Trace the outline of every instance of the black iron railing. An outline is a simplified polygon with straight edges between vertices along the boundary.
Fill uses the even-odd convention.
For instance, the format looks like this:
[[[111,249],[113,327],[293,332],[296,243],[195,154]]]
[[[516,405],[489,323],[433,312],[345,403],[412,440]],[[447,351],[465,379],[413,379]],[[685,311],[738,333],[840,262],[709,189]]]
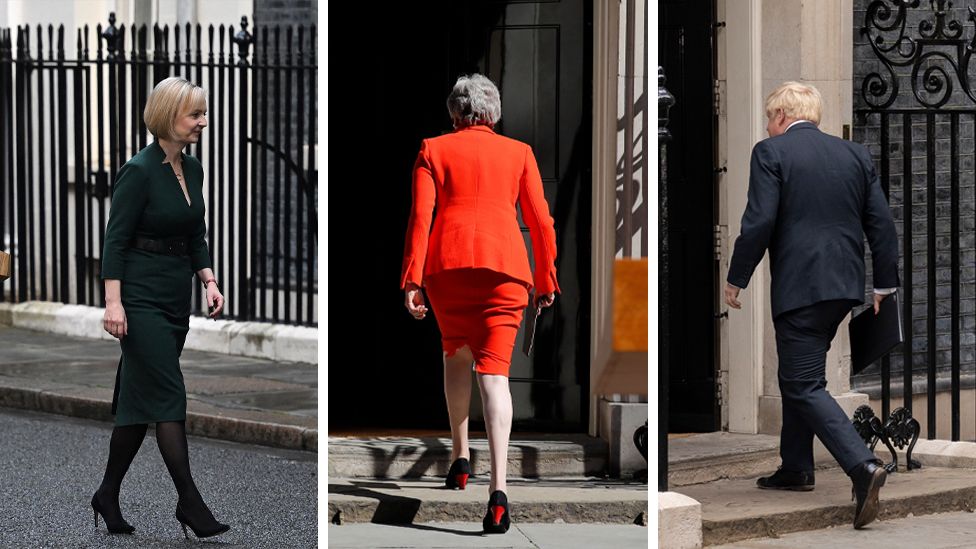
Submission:
[[[855,112],[858,131],[875,148],[881,185],[892,206],[903,239],[901,288],[905,322],[905,340],[901,348],[855,379],[855,388],[864,389],[880,380],[881,414],[876,430],[867,426],[875,414],[870,410],[860,410],[856,421],[864,424],[865,439],[873,436],[898,442],[915,439],[920,426],[911,416],[915,394],[925,392],[927,415],[926,436],[931,440],[947,434],[938,432],[937,392],[949,388],[950,438],[955,441],[962,437],[960,399],[962,365],[967,362],[969,383],[972,387],[974,325],[971,321],[974,291],[972,214],[976,204],[971,188],[976,177],[971,161],[960,167],[960,157],[972,158],[972,132],[976,122],[976,90],[969,80],[969,66],[976,40],[971,24],[976,22],[976,12],[968,9],[970,26],[951,19],[951,3],[935,0],[921,10],[919,0],[900,2],[874,1],[868,5],[860,32],[863,49],[870,47],[877,69],[863,78]],[[902,406],[892,411],[893,389],[901,392]]]
[[[188,150],[204,164],[208,235],[214,269],[227,299],[225,314],[230,318],[317,326],[317,170],[315,162],[316,134],[316,27],[261,27],[250,34],[246,17],[236,34],[233,26],[116,26],[114,12],[106,29],[97,24],[93,35],[87,25],[77,31],[75,59],[67,59],[64,26],[0,28],[0,225],[5,240],[1,246],[13,254],[14,267],[6,298],[11,301],[44,300],[100,306],[105,303],[99,276],[101,250],[112,188],[118,168],[151,140],[141,117],[147,98],[154,85],[168,76],[182,76],[208,90],[210,126],[198,144]],[[199,287],[194,288],[195,311],[201,315],[206,309]]]

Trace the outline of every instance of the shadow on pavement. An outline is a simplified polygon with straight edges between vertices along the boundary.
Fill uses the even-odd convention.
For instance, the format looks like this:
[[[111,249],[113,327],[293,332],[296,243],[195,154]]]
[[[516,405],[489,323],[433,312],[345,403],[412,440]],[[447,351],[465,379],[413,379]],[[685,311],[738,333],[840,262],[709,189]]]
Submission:
[[[480,529],[476,531],[470,531],[445,528],[419,524],[400,524],[392,526],[397,526],[427,531],[434,531],[454,534],[462,536],[475,536],[480,537],[485,535]]]
[[[412,523],[421,505],[420,499],[382,493],[362,487],[351,487],[347,485],[329,484],[328,492],[376,499],[378,503],[371,522],[384,524],[399,525]]]
[[[376,499],[379,503],[370,522],[381,524],[428,531],[435,531],[464,536],[482,536],[483,532],[479,530],[475,531],[460,530],[426,525],[413,524],[422,501],[417,498],[386,494],[369,489],[361,485],[351,487],[347,485],[329,484],[328,493],[336,493]],[[377,482],[364,483],[376,487],[389,487],[387,483]]]

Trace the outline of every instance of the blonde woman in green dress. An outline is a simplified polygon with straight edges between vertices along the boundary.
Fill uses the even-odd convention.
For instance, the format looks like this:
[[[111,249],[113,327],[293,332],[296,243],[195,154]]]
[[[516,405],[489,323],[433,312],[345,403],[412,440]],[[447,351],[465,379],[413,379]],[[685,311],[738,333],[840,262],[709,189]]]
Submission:
[[[179,495],[175,514],[185,533],[188,525],[199,538],[225,533],[230,527],[217,521],[204,501],[191,476],[185,428],[186,396],[179,360],[188,330],[194,274],[204,286],[211,318],[218,317],[225,302],[212,271],[204,221],[203,170],[199,160],[182,152],[189,144],[197,143],[206,124],[206,91],[184,79],[175,77],[162,80],[148,97],[143,121],[156,139],[121,167],[115,182],[103,248],[101,277],[104,281],[106,305],[103,324],[106,331],[120,340],[121,354],[112,409],[115,421],[104,478],[91,501],[97,529],[100,514],[110,533],[131,533],[135,530],[122,516],[119,501],[121,482],[145,436],[149,423],[155,423],[156,442]]]

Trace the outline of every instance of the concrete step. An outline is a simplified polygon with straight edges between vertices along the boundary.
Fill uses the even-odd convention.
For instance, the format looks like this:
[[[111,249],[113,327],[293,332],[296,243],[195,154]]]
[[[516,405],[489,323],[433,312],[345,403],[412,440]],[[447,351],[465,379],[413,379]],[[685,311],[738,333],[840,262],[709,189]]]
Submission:
[[[329,477],[328,515],[330,520],[352,523],[416,524],[432,521],[471,522],[480,523],[486,511],[489,482],[488,476],[472,478],[465,490],[445,490],[443,478],[430,478],[390,481],[333,478]],[[574,478],[539,480],[510,478],[506,491],[510,504],[510,515],[513,522],[530,523],[602,523],[633,524],[640,517],[646,521],[648,506],[647,484],[589,478]]]
[[[779,464],[778,437],[763,435],[748,435],[723,432],[713,432],[673,438],[668,441],[668,481],[671,488],[711,482],[722,479],[744,478],[774,471]]]
[[[774,472],[780,465],[779,436],[713,432],[670,438],[668,444],[668,479],[670,488],[706,483],[722,479],[754,478]],[[815,462],[818,469],[836,467],[836,461],[817,443],[815,447]]]
[[[772,491],[756,489],[755,478],[723,480],[674,489],[701,503],[704,545],[718,545],[760,537],[776,537],[786,533],[821,529],[833,526],[852,528],[855,504],[851,500],[851,482],[841,469],[817,470],[815,491],[809,492]],[[976,509],[976,471],[969,469],[924,467],[910,472],[901,471],[888,476],[886,484],[880,493],[881,509],[879,521],[917,515]]]
[[[368,437],[330,436],[328,444],[328,474],[330,478],[356,478],[389,479],[433,477],[446,475],[450,465],[451,443],[450,437],[432,435],[428,436],[372,436]],[[562,477],[602,477],[606,475],[608,449],[606,441],[583,434],[525,434],[513,433],[509,442],[508,476],[528,479]],[[487,440],[484,434],[472,433],[469,444],[471,465],[475,475],[488,475],[490,468],[490,457]]]

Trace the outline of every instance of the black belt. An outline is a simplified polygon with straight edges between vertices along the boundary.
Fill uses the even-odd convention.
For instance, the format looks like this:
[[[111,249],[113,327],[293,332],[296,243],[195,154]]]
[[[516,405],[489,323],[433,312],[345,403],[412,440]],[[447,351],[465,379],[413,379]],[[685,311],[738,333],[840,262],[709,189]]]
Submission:
[[[184,256],[189,255],[189,245],[187,239],[183,238],[163,239],[152,239],[141,237],[135,237],[131,242],[132,247],[156,253],[177,256]]]

